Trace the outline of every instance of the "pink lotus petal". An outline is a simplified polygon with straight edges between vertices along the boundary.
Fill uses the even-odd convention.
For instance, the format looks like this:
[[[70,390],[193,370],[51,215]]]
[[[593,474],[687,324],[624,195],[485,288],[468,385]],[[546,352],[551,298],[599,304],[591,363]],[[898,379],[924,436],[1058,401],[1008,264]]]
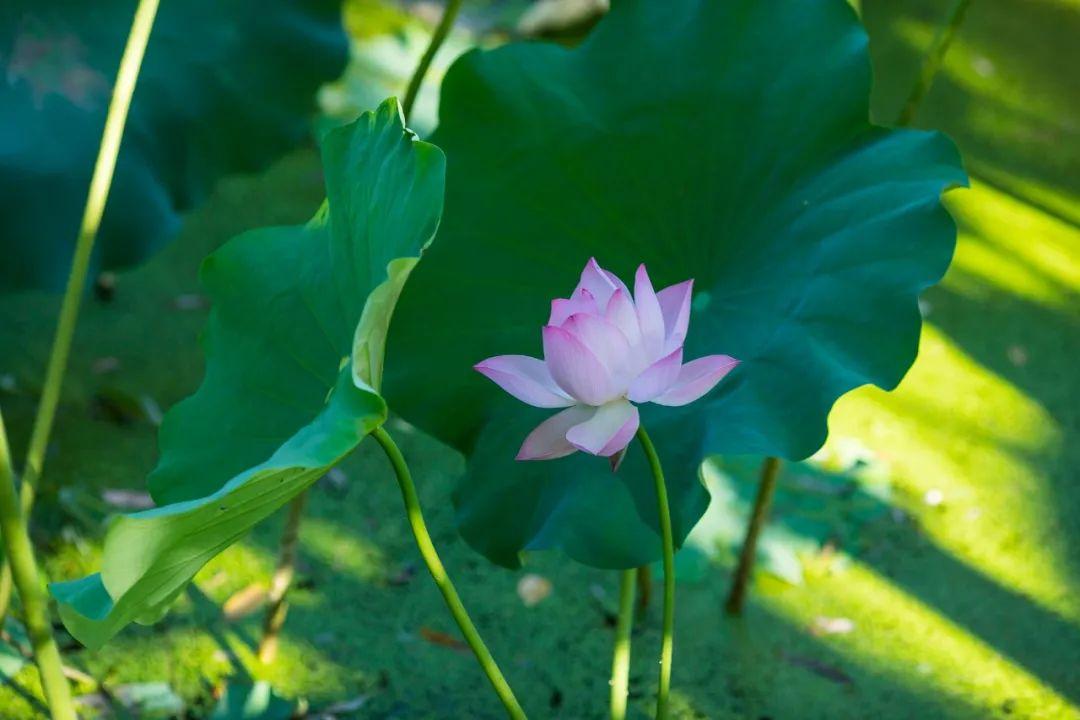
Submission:
[[[580,405],[576,405],[560,412],[547,419],[531,431],[524,441],[516,457],[518,461],[531,460],[542,460],[559,458],[576,452],[577,448],[567,440],[566,435],[571,428],[586,421],[595,414],[595,409]]]
[[[632,347],[638,347],[641,342],[641,333],[636,311],[633,302],[630,298],[629,293],[619,289],[612,294],[605,309],[604,317],[622,331]]]
[[[635,275],[634,301],[642,339],[642,345],[647,358],[651,361],[661,356],[665,339],[665,324],[660,304],[644,264],[640,264]]]
[[[532,406],[546,408],[567,407],[574,404],[574,400],[558,387],[551,375],[544,361],[523,355],[506,355],[489,358],[475,365],[474,369],[487,377],[516,398]]]
[[[678,380],[682,363],[682,349],[681,346],[654,363],[637,377],[630,385],[628,395],[629,399],[634,402],[647,402],[664,393]]]
[[[549,325],[544,327],[542,331],[545,361],[556,383],[573,398],[588,405],[598,406],[613,398],[618,391],[614,384],[611,374],[607,368],[588,347],[567,330]]]
[[[657,295],[664,321],[665,329],[665,339],[663,352],[667,353],[683,345],[687,334],[692,293],[693,280],[688,280],[661,290]]]
[[[605,276],[615,285],[616,289],[620,289],[629,294],[629,289],[625,283],[615,274],[607,270],[602,270]]]
[[[597,315],[581,313],[572,316],[561,326],[582,342],[603,364],[608,370],[615,385],[620,388],[624,388],[634,375],[633,354],[629,343],[624,334],[612,323]]]
[[[657,404],[671,406],[683,406],[698,399],[707,393],[726,375],[739,364],[738,360],[725,355],[712,355],[694,360],[682,366],[677,380],[666,392],[651,401]]]
[[[583,270],[578,286],[575,291],[582,289],[586,290],[595,298],[597,305],[601,308],[605,307],[614,292],[620,289],[626,291],[626,285],[613,274],[601,268],[594,257],[590,259]]]
[[[574,446],[581,450],[595,455],[612,456],[627,446],[639,426],[639,416],[637,408],[625,400],[618,400],[599,407],[591,418],[571,428],[566,434],[566,439]]]
[[[571,316],[578,313],[599,313],[600,309],[591,293],[587,290],[579,287],[569,299],[556,299],[552,301],[548,325],[560,326]]]

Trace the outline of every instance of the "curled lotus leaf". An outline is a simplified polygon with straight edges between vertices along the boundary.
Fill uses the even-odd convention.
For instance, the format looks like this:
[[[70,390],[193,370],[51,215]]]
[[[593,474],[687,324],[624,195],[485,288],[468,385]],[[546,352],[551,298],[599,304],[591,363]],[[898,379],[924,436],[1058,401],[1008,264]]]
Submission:
[[[405,127],[396,101],[390,100],[350,125],[332,131],[324,138],[323,155],[328,201],[307,225],[256,230],[235,238],[205,260],[200,277],[214,305],[202,338],[208,362],[201,388],[167,413],[160,434],[161,459],[150,479],[151,494],[161,506],[115,519],[106,535],[101,572],[79,580],[51,585],[66,627],[85,645],[98,648],[130,622],[155,622],[205,563],[246,534],[249,529],[315,482],[387,418],[387,405],[376,390],[381,380],[366,369],[365,383],[356,383],[351,355],[359,328],[369,328],[373,336],[363,343],[365,368],[382,368],[382,343],[405,267],[411,268],[436,232],[442,209],[445,158],[435,146],[419,141]]]

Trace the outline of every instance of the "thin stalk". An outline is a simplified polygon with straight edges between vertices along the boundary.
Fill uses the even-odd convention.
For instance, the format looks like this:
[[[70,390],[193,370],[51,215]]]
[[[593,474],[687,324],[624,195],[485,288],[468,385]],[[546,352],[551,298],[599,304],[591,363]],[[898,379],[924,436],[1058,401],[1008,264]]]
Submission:
[[[727,613],[733,615],[741,614],[749,579],[754,563],[758,538],[767,518],[775,490],[776,482],[780,466],[780,459],[773,457],[768,457],[763,461],[760,480],[750,521],[740,555],[732,586],[725,607]]]
[[[291,502],[280,542],[279,558],[268,595],[268,606],[264,620],[258,651],[259,660],[265,664],[271,663],[276,657],[280,632],[286,619],[288,611],[287,595],[294,579],[300,525],[306,503],[308,492],[304,491]]]
[[[41,679],[42,686],[53,720],[77,720],[68,682],[65,676],[60,654],[52,634],[52,629],[48,614],[48,602],[35,559],[25,519],[20,511],[8,442],[2,418],[0,414],[0,531],[15,583],[21,599],[26,628]]]
[[[420,553],[447,606],[482,668],[503,704],[509,717],[515,720],[525,720],[526,716],[488,649],[468,615],[434,547],[421,511],[419,500],[409,469],[398,447],[382,427],[373,431],[372,435],[384,451],[394,470],[400,487],[408,518]]]
[[[971,0],[955,0],[943,25],[939,27],[923,60],[917,80],[910,93],[908,98],[895,123],[900,126],[907,126],[913,123],[923,100],[931,88],[933,81],[943,62],[944,58],[962,23]]]
[[[462,4],[462,0],[447,0],[446,6],[427,47],[412,75],[408,84],[402,106],[404,116],[407,121],[410,117],[412,109],[424,78],[437,52],[451,29]]]
[[[633,624],[635,588],[637,570],[631,569],[620,572],[619,610],[616,627],[610,686],[611,690],[610,704],[611,720],[624,720],[626,715],[631,647],[631,632]]]
[[[668,715],[668,705],[670,689],[673,652],[674,605],[675,595],[674,548],[673,535],[666,486],[660,461],[653,444],[643,426],[638,426],[637,437],[646,455],[654,478],[662,542],[664,579],[663,585],[662,638],[659,683],[657,698],[656,720],[664,720]]]
[[[10,605],[13,593],[13,580],[10,566],[6,552],[0,554],[0,624],[2,624]]]
[[[102,137],[75,246],[75,250],[51,350],[40,402],[34,423],[24,468],[20,493],[21,514],[29,520],[37,483],[40,477],[60,395],[94,244],[101,222],[113,176],[132,97],[158,6],[160,0],[139,0],[122,57],[107,114]],[[10,599],[10,570],[6,562],[0,568],[0,618],[4,618]]]
[[[637,610],[639,618],[643,618],[649,607],[652,595],[652,574],[650,565],[643,565],[636,569],[637,590],[639,594],[637,606]]]

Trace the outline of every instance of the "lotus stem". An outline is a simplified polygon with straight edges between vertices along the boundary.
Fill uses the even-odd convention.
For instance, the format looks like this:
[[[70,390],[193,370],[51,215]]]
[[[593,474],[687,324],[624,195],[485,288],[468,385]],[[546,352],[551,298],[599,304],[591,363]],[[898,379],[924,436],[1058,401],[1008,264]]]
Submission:
[[[285,622],[288,612],[287,595],[291,588],[294,577],[298,545],[299,530],[309,492],[305,490],[291,501],[280,541],[279,557],[268,595],[268,605],[263,625],[262,634],[258,648],[258,658],[264,664],[272,663],[276,657],[280,632]]]
[[[21,599],[26,628],[40,676],[43,690],[53,720],[77,720],[69,686],[58,649],[52,634],[52,628],[48,613],[48,601],[35,559],[26,521],[19,507],[15,477],[11,462],[9,445],[1,414],[0,416],[0,531],[15,583]]]
[[[427,47],[412,75],[408,84],[402,106],[404,116],[407,122],[411,116],[411,111],[416,99],[425,76],[437,52],[451,29],[462,4],[462,0],[448,0],[439,22],[435,29]]]
[[[625,720],[627,704],[631,647],[631,632],[633,624],[635,588],[637,570],[631,569],[620,572],[619,608],[615,634],[615,640],[612,664],[610,710],[611,720]]]
[[[420,553],[449,610],[506,710],[508,716],[514,720],[525,720],[526,716],[494,659],[469,616],[440,559],[432,541],[422,514],[418,496],[409,470],[401,451],[386,431],[381,426],[373,431],[372,435],[382,448],[395,472],[402,495],[410,525]]]
[[[95,241],[101,222],[112,181],[130,104],[160,0],[139,0],[119,67],[108,110],[101,141],[75,246],[71,270],[68,278],[48,363],[41,398],[33,427],[22,478],[19,501],[22,514],[28,523],[38,481],[40,477],[55,416]],[[11,594],[11,579],[8,565],[5,561],[0,568],[0,620],[5,617]]]
[[[961,25],[971,0],[955,0],[943,25],[939,27],[923,60],[918,77],[896,121],[897,126],[908,126],[914,122],[922,102],[929,91],[942,64],[945,56]]]
[[[13,589],[13,580],[10,566],[6,552],[0,555],[0,623],[2,623],[7,614],[12,597]]]
[[[650,565],[644,565],[636,568],[636,577],[638,597],[637,610],[640,619],[644,616],[650,604],[652,595],[652,573]]]
[[[663,590],[662,635],[660,668],[656,715],[656,720],[665,720],[668,715],[668,710],[673,652],[674,607],[675,591],[674,544],[667,490],[660,461],[653,444],[643,426],[638,426],[637,437],[648,460],[654,478],[662,542],[663,562]]]
[[[781,463],[777,457],[768,457],[763,461],[760,479],[751,517],[749,523],[731,588],[725,607],[727,613],[731,615],[741,615],[749,580],[754,564],[758,539],[768,516],[775,490],[776,483]]]

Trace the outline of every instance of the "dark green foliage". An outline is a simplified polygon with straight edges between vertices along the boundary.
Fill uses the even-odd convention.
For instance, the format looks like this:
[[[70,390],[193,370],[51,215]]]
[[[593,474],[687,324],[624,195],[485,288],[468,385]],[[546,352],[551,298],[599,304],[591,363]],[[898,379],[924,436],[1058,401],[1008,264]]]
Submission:
[[[219,176],[261,169],[308,135],[316,88],[340,74],[346,60],[346,38],[340,26],[340,0],[272,0],[257,3],[185,0],[161,4],[137,85],[92,269],[125,267],[141,261],[175,233],[182,213],[200,203]],[[131,0],[96,2],[15,0],[0,10],[0,55],[6,63],[6,79],[0,83],[0,238],[0,290],[62,287],[68,269],[117,67],[136,4]]]

